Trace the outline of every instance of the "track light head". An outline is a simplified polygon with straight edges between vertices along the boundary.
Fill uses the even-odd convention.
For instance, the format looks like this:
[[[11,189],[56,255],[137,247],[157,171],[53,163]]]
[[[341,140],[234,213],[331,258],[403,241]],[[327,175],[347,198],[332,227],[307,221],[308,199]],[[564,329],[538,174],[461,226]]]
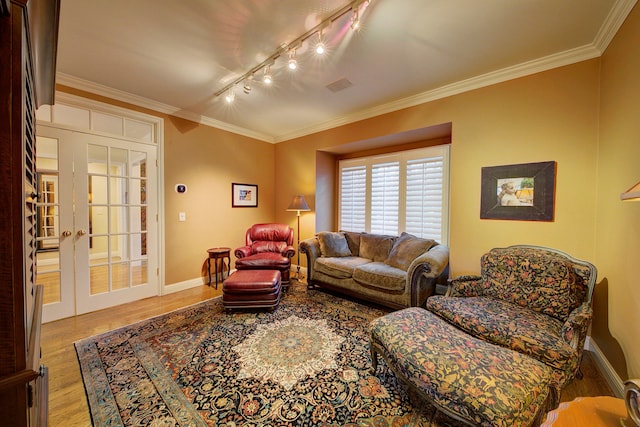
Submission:
[[[264,71],[263,79],[263,83],[269,85],[273,82],[272,77],[270,71],[270,66],[267,66]]]
[[[291,50],[293,51],[290,51],[288,63],[288,68],[293,71],[297,69],[297,61],[295,57],[295,50]]]
[[[353,9],[353,14],[352,18],[351,25],[352,30],[356,31],[359,30],[360,26],[360,22],[358,9],[356,8]]]
[[[319,55],[323,55],[326,51],[326,47],[323,41],[322,33],[321,29],[318,34],[318,42],[315,47],[315,53]]]
[[[243,85],[243,92],[246,94],[250,94],[251,90],[250,81],[250,79],[246,79]]]
[[[233,90],[231,88],[225,97],[226,102],[229,104],[233,103],[235,99],[235,94]]]

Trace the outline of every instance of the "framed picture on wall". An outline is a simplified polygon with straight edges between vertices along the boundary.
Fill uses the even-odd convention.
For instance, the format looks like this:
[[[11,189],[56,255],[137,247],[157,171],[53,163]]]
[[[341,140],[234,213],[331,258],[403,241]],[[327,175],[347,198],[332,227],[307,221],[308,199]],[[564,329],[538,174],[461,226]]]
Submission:
[[[554,221],[556,162],[545,162],[487,167],[482,167],[481,186],[481,219],[527,220],[532,221]]]
[[[248,184],[232,183],[232,207],[258,207],[258,186],[256,185]]]

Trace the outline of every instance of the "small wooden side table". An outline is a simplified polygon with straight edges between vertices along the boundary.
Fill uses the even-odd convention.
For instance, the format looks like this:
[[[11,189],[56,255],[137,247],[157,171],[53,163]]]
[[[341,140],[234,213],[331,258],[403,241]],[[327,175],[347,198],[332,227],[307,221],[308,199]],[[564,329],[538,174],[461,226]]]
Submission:
[[[212,281],[211,276],[211,260],[214,259],[215,279],[215,287],[217,290],[218,282],[218,260],[220,259],[222,263],[222,278],[224,281],[224,266],[225,268],[224,260],[226,257],[227,261],[228,272],[230,269],[230,248],[226,247],[215,247],[207,250],[208,254],[208,260],[207,258],[208,268],[208,285],[210,286]]]

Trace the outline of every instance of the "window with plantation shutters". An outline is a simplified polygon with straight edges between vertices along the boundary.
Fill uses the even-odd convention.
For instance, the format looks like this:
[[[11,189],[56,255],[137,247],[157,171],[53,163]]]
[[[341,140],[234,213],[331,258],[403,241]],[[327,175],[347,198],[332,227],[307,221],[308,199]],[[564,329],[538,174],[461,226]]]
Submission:
[[[448,244],[449,145],[445,145],[364,158],[341,160],[339,166],[339,230],[362,231],[379,234],[397,235],[404,231],[419,237],[433,239],[443,244]]]

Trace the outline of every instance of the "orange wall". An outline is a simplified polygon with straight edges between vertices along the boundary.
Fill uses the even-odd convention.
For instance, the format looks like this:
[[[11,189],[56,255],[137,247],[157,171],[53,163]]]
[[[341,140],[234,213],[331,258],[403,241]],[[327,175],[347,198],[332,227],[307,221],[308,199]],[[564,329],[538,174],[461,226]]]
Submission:
[[[606,285],[601,289],[600,300],[606,304],[598,307],[604,321],[594,325],[593,335],[611,363],[617,368],[622,357],[617,344],[608,334],[608,329],[620,345],[626,358],[626,366],[630,378],[640,378],[640,285],[638,277],[638,267],[640,259],[640,202],[621,202],[618,195],[640,180],[640,72],[640,6],[636,5],[602,57],[600,123],[598,165],[598,188],[596,239],[596,264]],[[627,379],[622,372],[621,379]]]
[[[276,200],[276,205],[284,205],[290,194],[302,193],[313,199],[316,176],[316,151],[342,144],[447,122],[452,122],[450,231],[451,267],[453,275],[477,272],[480,255],[490,248],[518,243],[547,245],[568,251],[578,257],[594,259],[595,197],[597,154],[598,84],[599,60],[593,60],[462,94],[276,145],[276,180],[281,201]],[[557,162],[556,213],[554,222],[538,222],[479,220],[481,167],[553,160]],[[314,212],[303,215],[305,225],[301,233],[303,237],[313,236]],[[276,219],[286,221],[286,213],[276,211]],[[290,165],[307,165],[293,174]],[[279,175],[290,175],[296,179],[279,179]]]
[[[273,145],[205,126],[195,126],[192,122],[172,117],[165,124],[165,147],[164,152],[165,174],[165,247],[166,283],[171,284],[191,279],[198,276],[207,257],[206,249],[215,246],[226,246],[233,249],[244,244],[245,231],[252,223],[273,222],[274,202],[274,154]],[[231,208],[231,184],[235,183],[258,184],[258,208]],[[187,184],[189,190],[184,194],[175,193],[174,186],[179,183]],[[187,222],[178,222],[179,212],[186,212]]]

